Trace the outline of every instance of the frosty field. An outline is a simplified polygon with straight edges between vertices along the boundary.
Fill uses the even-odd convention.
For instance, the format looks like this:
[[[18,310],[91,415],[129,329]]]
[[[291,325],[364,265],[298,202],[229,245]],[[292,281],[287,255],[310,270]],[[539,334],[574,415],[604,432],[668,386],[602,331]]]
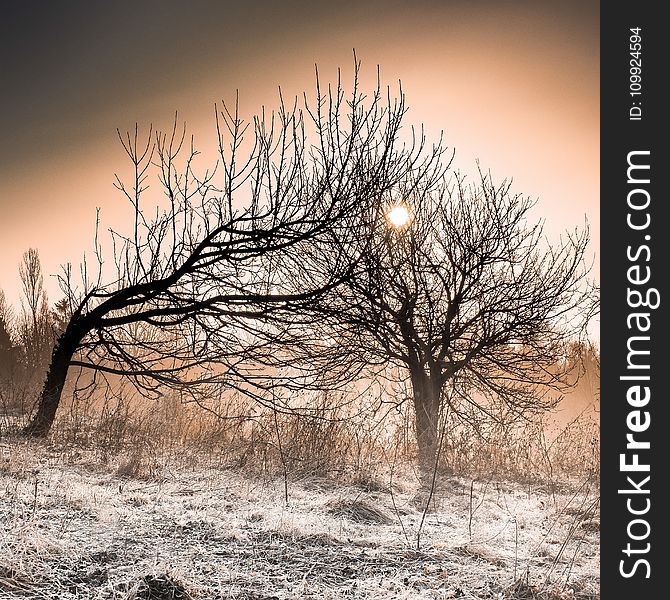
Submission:
[[[599,599],[599,491],[593,482],[511,482],[444,477],[425,511],[427,499],[410,470],[354,485],[316,477],[289,478],[259,478],[231,468],[205,466],[194,457],[165,462],[151,474],[139,476],[130,463],[101,464],[84,453],[58,454],[43,446],[10,440],[2,445],[0,475],[0,598],[25,598],[286,600],[304,598],[415,599]]]

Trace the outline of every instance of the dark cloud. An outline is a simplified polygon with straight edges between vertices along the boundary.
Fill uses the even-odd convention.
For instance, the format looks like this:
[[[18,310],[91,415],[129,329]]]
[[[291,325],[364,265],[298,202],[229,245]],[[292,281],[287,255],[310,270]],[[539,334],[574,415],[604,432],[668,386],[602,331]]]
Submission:
[[[290,43],[316,30],[326,38],[349,26],[358,27],[365,22],[373,29],[376,22],[391,18],[408,19],[422,11],[429,12],[446,21],[465,11],[500,15],[507,11],[521,12],[530,20],[541,14],[549,26],[573,29],[576,37],[593,34],[598,4],[581,2],[437,2],[308,2],[302,1],[266,2],[180,1],[172,0],[55,2],[20,0],[4,4],[1,35],[3,87],[0,109],[3,143],[0,152],[0,165],[20,162],[58,149],[86,136],[87,122],[93,126],[97,115],[119,106],[135,107],[149,96],[155,97],[190,84],[206,71],[212,75],[237,68],[236,64],[271,48],[281,53],[283,43]]]

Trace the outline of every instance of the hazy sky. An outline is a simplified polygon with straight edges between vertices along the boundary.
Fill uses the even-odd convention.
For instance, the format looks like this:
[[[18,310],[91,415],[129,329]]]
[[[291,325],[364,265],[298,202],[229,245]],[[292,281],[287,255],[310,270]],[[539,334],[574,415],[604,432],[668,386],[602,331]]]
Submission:
[[[18,263],[28,247],[39,249],[45,274],[56,274],[61,263],[75,262],[92,249],[96,207],[101,207],[102,223],[118,226],[123,203],[112,185],[114,174],[127,168],[115,129],[150,125],[168,127],[176,109],[205,152],[214,145],[213,102],[232,98],[239,88],[242,112],[249,115],[276,105],[278,85],[289,96],[313,89],[315,62],[323,78],[333,81],[338,65],[350,74],[354,47],[366,77],[373,77],[379,63],[383,82],[393,84],[401,79],[410,109],[406,124],[424,123],[431,138],[444,129],[445,144],[456,149],[455,165],[468,172],[477,160],[497,178],[513,177],[515,191],[541,199],[537,214],[546,217],[549,234],[582,225],[586,214],[591,225],[594,255],[599,245],[599,19],[597,2],[503,1],[321,2],[234,2],[197,0],[44,2],[4,0],[0,32],[0,140],[0,286],[14,304],[18,298]],[[46,284],[52,302],[60,297],[52,277]]]

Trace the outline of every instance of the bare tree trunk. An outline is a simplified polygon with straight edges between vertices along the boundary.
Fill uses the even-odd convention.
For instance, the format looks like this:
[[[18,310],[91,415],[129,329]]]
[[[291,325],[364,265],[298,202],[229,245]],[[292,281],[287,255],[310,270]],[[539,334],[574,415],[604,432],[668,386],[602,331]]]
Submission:
[[[67,376],[70,362],[83,336],[81,325],[71,323],[66,330],[58,339],[54,347],[47,375],[39,398],[37,411],[22,433],[37,438],[45,438],[53,424]]]
[[[434,469],[438,444],[438,425],[440,409],[440,385],[424,373],[415,371],[411,376],[415,413],[415,424],[419,458],[419,466],[423,481],[427,476],[431,476]]]

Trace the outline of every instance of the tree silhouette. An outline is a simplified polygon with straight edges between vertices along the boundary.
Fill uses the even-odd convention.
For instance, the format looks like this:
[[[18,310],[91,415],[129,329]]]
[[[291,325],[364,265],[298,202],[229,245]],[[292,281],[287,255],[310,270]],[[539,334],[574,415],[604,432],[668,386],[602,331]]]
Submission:
[[[13,375],[18,362],[18,351],[12,339],[11,332],[11,314],[5,298],[4,292],[0,289],[0,384],[4,384],[8,382]]]
[[[137,132],[118,135],[133,169],[130,184],[117,177],[117,187],[132,207],[133,224],[128,235],[112,232],[111,261],[104,254],[96,228],[95,270],[85,260],[81,266],[83,285],[76,287],[71,267],[66,267],[59,281],[68,301],[69,322],[55,344],[37,411],[25,432],[34,436],[46,436],[54,420],[69,369],[74,366],[128,377],[140,391],[152,395],[160,385],[178,385],[189,394],[208,385],[230,385],[248,393],[254,381],[254,366],[268,358],[268,331],[280,336],[283,322],[351,276],[353,266],[337,248],[349,248],[356,233],[344,225],[418,169],[429,169],[440,160],[441,148],[424,149],[423,139],[407,147],[397,140],[406,109],[402,95],[396,100],[378,85],[367,98],[360,90],[357,63],[352,91],[347,96],[340,82],[322,92],[317,73],[316,99],[303,110],[280,103],[278,111],[245,124],[236,106],[215,111],[219,148],[217,167],[198,173],[196,146],[176,124],[171,131],[142,136]],[[302,257],[317,243],[331,248],[329,267],[308,272]],[[145,199],[152,175],[156,175],[163,193],[162,207],[153,214]],[[282,278],[286,270],[294,273],[289,286]],[[111,263],[116,274],[108,276]]]
[[[511,192],[508,181],[495,185],[489,175],[480,173],[477,183],[468,186],[459,175],[452,182],[414,177],[387,191],[371,211],[357,215],[359,236],[347,247],[339,246],[335,253],[346,253],[356,268],[354,274],[333,291],[314,300],[304,323],[312,332],[295,340],[292,357],[334,381],[352,380],[365,367],[395,367],[411,385],[420,466],[425,473],[435,465],[440,419],[446,407],[457,412],[465,406],[489,413],[501,404],[513,413],[545,409],[556,400],[555,392],[568,382],[561,367],[567,342],[580,332],[580,319],[590,299],[584,257],[588,241],[588,230],[578,231],[552,246],[545,241],[541,224],[528,220],[534,201]],[[332,245],[312,254],[314,263],[327,264]]]
[[[18,322],[18,334],[23,356],[23,365],[26,370],[26,378],[33,381],[42,374],[49,357],[54,341],[54,332],[52,326],[48,298],[43,285],[43,274],[38,251],[30,247],[23,255],[19,267],[19,274],[22,290],[21,310]]]

